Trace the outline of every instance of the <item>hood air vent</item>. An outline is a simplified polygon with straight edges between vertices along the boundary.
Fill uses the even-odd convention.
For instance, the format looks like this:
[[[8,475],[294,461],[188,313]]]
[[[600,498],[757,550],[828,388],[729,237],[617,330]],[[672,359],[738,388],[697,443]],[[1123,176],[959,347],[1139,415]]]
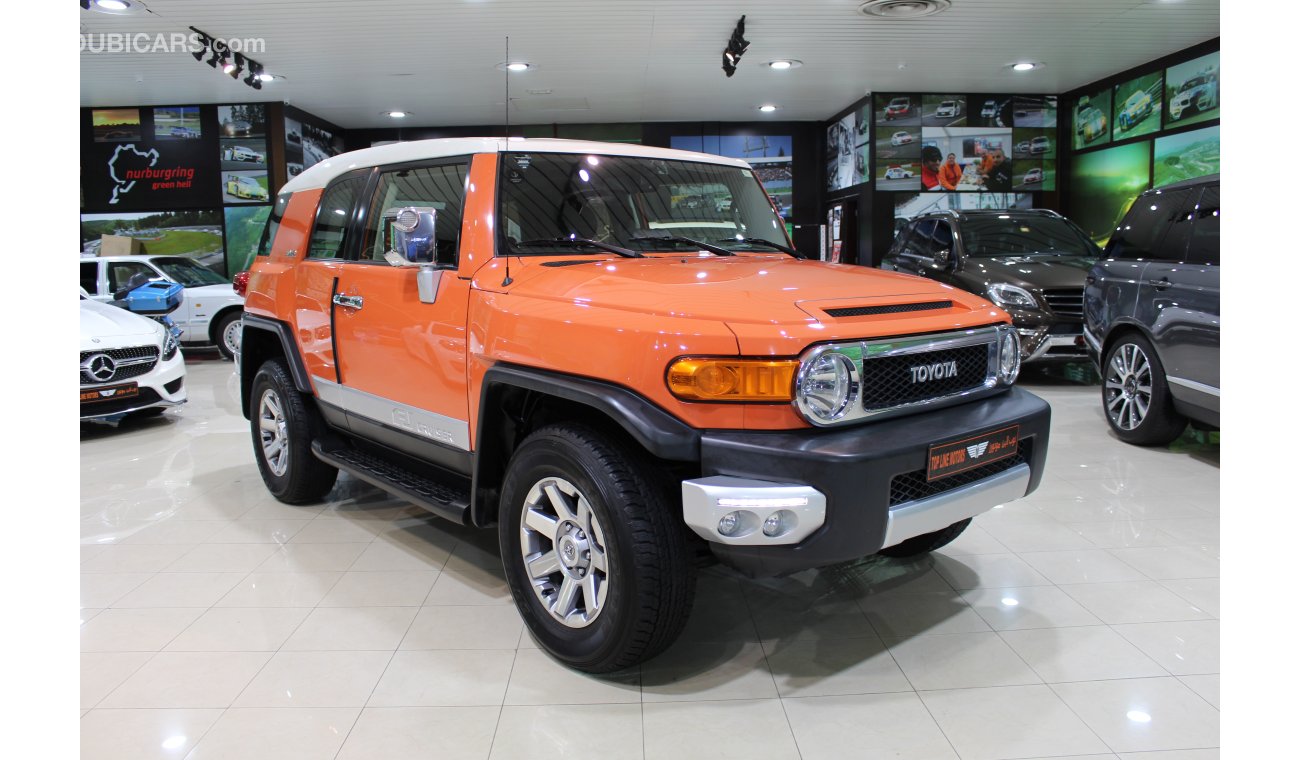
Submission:
[[[825,313],[833,317],[852,317],[946,309],[953,307],[953,302],[949,300],[917,303],[834,308],[825,309]]]

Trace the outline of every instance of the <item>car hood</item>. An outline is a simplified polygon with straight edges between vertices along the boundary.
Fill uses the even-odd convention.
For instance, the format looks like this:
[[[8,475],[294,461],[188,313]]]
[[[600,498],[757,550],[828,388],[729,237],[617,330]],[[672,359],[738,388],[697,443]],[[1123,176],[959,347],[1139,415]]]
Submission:
[[[838,321],[826,308],[907,304],[943,300],[953,301],[952,312],[979,312],[979,318],[989,322],[990,304],[977,296],[918,277],[863,267],[771,256],[702,257],[692,254],[685,256],[605,259],[549,266],[528,259],[512,258],[512,286],[499,288],[499,280],[476,277],[476,287],[534,298],[667,317],[718,321],[731,325],[788,325]]]
[[[971,257],[966,259],[963,272],[967,277],[980,280],[986,284],[996,282],[1008,283],[1022,287],[1049,289],[1077,287],[1082,290],[1087,271],[1096,262],[1096,258],[1079,256],[1029,255],[1025,256],[1007,256],[987,258]]]
[[[161,345],[164,329],[159,323],[121,308],[92,300],[81,300],[80,305],[80,350],[104,349],[153,343]]]

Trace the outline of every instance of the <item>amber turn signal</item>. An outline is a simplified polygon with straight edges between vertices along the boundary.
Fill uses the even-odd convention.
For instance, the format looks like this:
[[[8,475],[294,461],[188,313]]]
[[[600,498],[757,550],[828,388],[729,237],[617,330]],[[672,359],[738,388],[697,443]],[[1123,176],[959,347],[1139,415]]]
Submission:
[[[668,367],[667,380],[671,392],[680,399],[692,401],[767,402],[790,401],[793,397],[793,380],[799,366],[798,360],[777,360],[721,358],[683,358],[675,361]]]

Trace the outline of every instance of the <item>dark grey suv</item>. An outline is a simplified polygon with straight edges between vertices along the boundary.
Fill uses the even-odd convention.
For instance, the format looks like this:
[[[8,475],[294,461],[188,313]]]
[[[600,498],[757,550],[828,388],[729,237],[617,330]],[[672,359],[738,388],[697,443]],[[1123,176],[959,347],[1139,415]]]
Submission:
[[[1106,246],[1103,258],[1089,273],[1085,293],[1085,340],[1103,378],[1103,406],[1110,425],[1120,439],[1138,445],[1165,445],[1179,436],[1190,420],[1204,427],[1219,426],[1220,243],[1220,191],[1218,174],[1146,191],[1136,200]]]
[[[1102,252],[1081,229],[1055,211],[1032,209],[941,211],[915,217],[900,231],[881,268],[922,276],[986,297],[1008,312],[1021,337],[1022,362],[1087,361],[1087,351],[1082,337],[1084,277]]]

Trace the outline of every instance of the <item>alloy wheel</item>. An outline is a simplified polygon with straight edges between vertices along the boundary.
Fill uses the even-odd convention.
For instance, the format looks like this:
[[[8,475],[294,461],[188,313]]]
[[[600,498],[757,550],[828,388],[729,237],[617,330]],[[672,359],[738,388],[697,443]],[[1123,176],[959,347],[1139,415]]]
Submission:
[[[520,547],[524,565],[534,594],[553,618],[567,627],[582,628],[592,623],[601,613],[609,592],[609,569],[603,530],[587,498],[569,481],[556,477],[547,477],[534,484],[527,494],[520,520]]]
[[[224,345],[229,351],[232,356],[237,356],[240,349],[240,343],[242,335],[242,320],[237,319],[230,322],[224,329],[221,337]]]
[[[1150,361],[1139,346],[1127,342],[1114,353],[1108,366],[1105,381],[1105,397],[1107,413],[1116,426],[1124,430],[1133,430],[1142,424],[1150,408],[1152,399],[1152,373]]]
[[[258,414],[259,436],[263,456],[267,465],[275,476],[279,477],[284,475],[288,467],[289,454],[287,424],[282,403],[276,392],[268,388],[262,395],[259,403]]]

